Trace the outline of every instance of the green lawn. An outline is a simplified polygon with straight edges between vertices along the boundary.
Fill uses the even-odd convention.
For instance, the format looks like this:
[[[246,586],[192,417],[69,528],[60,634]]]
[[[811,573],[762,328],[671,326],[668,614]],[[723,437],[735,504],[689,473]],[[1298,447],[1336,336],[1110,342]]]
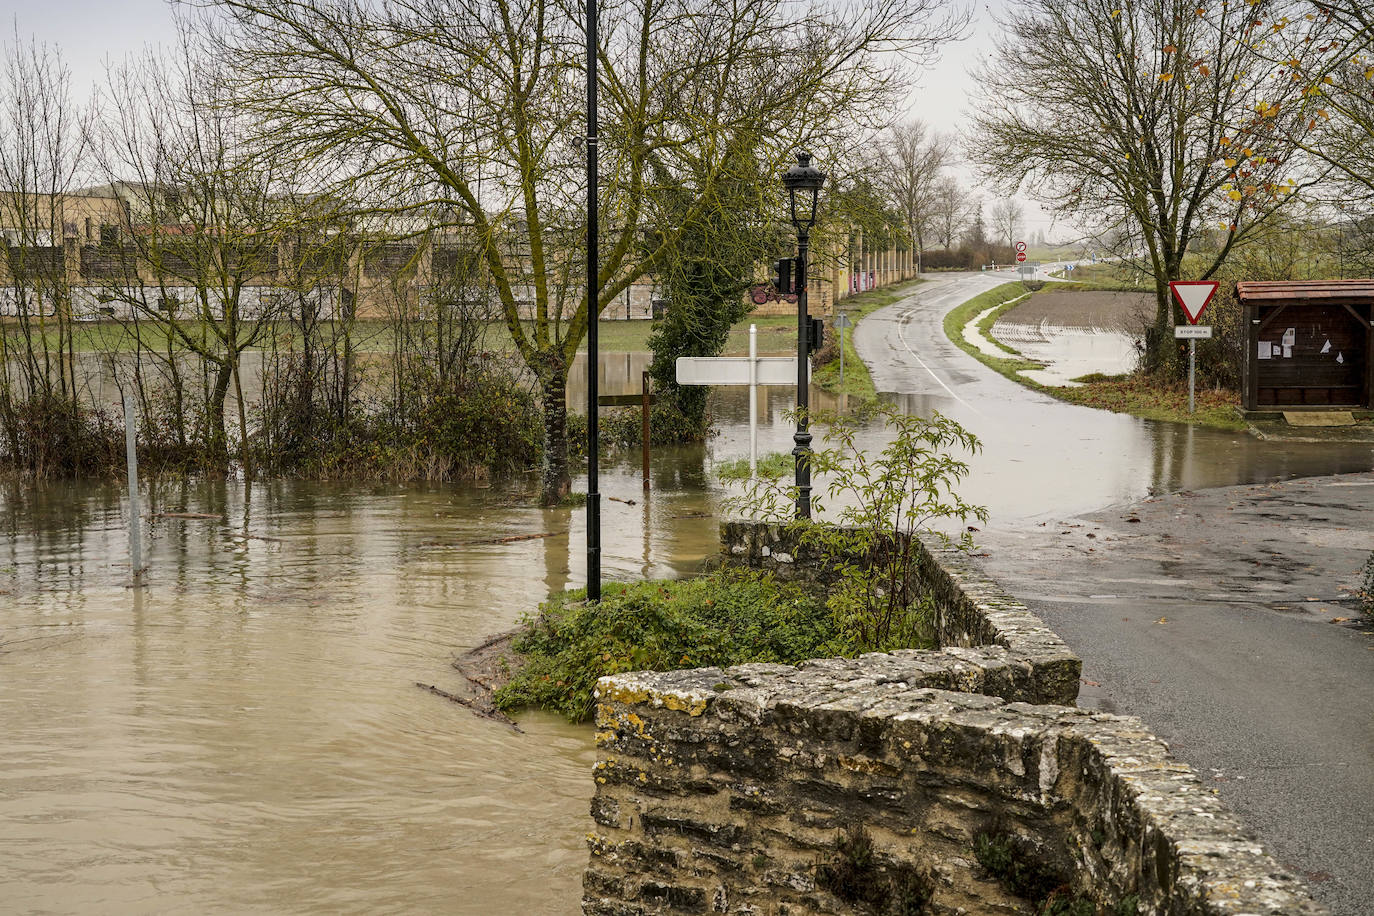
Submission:
[[[74,323],[74,349],[83,352],[132,352],[140,339],[145,346],[161,350],[167,347],[168,329],[151,322],[141,322],[137,325],[108,321]],[[758,348],[761,353],[796,352],[797,322],[795,315],[748,316],[732,326],[724,351],[724,355],[748,355],[749,325],[758,326]],[[648,340],[655,323],[645,320],[602,320],[598,326],[599,349],[604,352],[648,352]],[[359,318],[352,326],[352,339],[356,353],[387,353],[393,349],[395,329],[389,321]],[[854,320],[898,299],[913,283],[855,295],[841,303],[842,309]],[[515,346],[504,321],[486,321],[481,349],[497,352],[514,352]],[[853,393],[871,392],[871,380],[850,345],[846,353],[846,391]],[[276,334],[279,347],[299,333],[293,324],[284,322],[261,333],[259,349]],[[188,335],[212,335],[210,327],[191,320],[180,325]],[[823,370],[817,373],[818,381],[829,390],[837,390]],[[56,327],[47,329],[48,347],[57,350]],[[524,322],[528,333],[533,333],[533,322]],[[585,337],[578,350],[586,352]]]

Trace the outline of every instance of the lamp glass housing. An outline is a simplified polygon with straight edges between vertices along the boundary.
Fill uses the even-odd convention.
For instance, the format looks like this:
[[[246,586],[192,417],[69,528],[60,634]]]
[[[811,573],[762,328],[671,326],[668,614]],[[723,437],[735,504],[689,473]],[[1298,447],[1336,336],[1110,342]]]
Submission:
[[[808,229],[815,224],[818,213],[819,194],[827,176],[811,164],[811,155],[807,152],[798,152],[797,157],[797,164],[790,167],[782,176],[782,181],[789,194],[789,205],[791,220],[799,230]]]

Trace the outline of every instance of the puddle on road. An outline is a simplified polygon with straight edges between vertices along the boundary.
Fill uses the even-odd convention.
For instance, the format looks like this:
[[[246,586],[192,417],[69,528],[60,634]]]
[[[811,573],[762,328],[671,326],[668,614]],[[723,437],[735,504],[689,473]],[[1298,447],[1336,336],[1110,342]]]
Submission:
[[[159,485],[149,494],[152,510],[212,511],[224,519],[158,519],[148,530],[149,586],[129,591],[121,487],[99,483],[0,488],[0,590],[8,593],[0,628],[0,899],[15,911],[133,913],[161,910],[248,912],[576,913],[578,907],[593,753],[591,730],[539,715],[524,715],[522,736],[417,689],[415,681],[452,686],[451,656],[515,622],[549,593],[581,584],[585,548],[582,511],[534,509],[519,491],[462,487],[233,482]],[[1369,469],[1372,449],[1287,445],[1058,405],[1031,418],[1020,404],[979,402],[973,411],[948,399],[906,396],[897,400],[906,411],[947,410],[983,437],[987,450],[973,461],[965,497],[989,506],[1000,524],[1092,508],[1158,491]],[[608,579],[687,575],[715,550],[721,489],[709,480],[712,464],[747,452],[746,393],[717,389],[711,402],[721,433],[702,446],[655,452],[651,498],[644,500],[636,454],[607,458],[601,490],[634,503],[603,501],[603,565]],[[760,396],[760,451],[790,451],[792,391],[773,387]],[[609,393],[637,385],[642,360],[609,353],[602,388]],[[476,544],[509,534],[550,533],[554,536],[504,544]],[[882,434],[870,428],[863,441],[880,446]]]

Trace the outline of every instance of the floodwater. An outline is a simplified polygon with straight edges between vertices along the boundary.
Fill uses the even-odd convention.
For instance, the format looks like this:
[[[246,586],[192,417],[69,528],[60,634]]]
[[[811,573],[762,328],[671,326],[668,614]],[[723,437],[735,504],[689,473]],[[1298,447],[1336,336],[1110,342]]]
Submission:
[[[1127,374],[1135,369],[1139,355],[1136,336],[1110,329],[1059,328],[1046,325],[1029,325],[998,321],[992,329],[996,339],[1015,348],[1025,357],[1046,364],[1046,369],[1022,373],[1044,385],[1073,385],[1076,378],[1093,373],[1108,375]]]
[[[145,513],[205,513],[213,518],[154,517],[145,533],[146,588],[129,589],[123,488],[93,483],[1,487],[0,741],[0,911],[27,913],[347,913],[572,914],[578,910],[593,756],[591,730],[538,714],[523,715],[521,735],[418,688],[416,682],[454,689],[454,654],[515,623],[549,594],[583,583],[583,511],[533,508],[532,478],[492,487],[213,482],[154,484],[145,491]],[[966,495],[1006,521],[1163,490],[1369,468],[1371,451],[1294,447],[1106,414],[1076,414],[1055,430],[1056,415],[913,393],[898,398],[904,410],[948,409],[976,428],[988,446],[974,464]],[[716,548],[716,518],[724,492],[710,477],[713,463],[748,452],[745,392],[735,388],[712,395],[721,433],[701,447],[657,451],[645,500],[635,453],[604,462],[603,562],[607,579],[688,575]],[[790,390],[768,388],[760,399],[760,452],[791,449]],[[607,354],[601,365],[603,392],[637,391],[644,355]],[[1051,446],[1066,460],[1046,463]],[[1078,472],[1097,460],[1101,474]],[[549,535],[501,543],[500,537]]]
[[[246,487],[235,482],[150,487],[149,510],[215,514],[213,519],[156,518],[146,533],[147,588],[130,590],[121,489],[98,484],[5,489],[0,504],[5,556],[0,557],[0,735],[0,911],[8,913],[575,913],[578,907],[593,751],[590,731],[541,714],[522,716],[523,735],[419,689],[416,681],[453,691],[452,656],[531,612],[548,593],[582,582],[582,512],[531,509],[518,492],[440,487],[345,487],[282,483]],[[613,465],[602,489],[638,504],[608,502],[603,509],[606,576],[624,579],[688,574],[715,545],[714,507],[701,486],[702,450],[664,457],[656,468],[665,489],[644,502],[637,474]],[[544,533],[550,537],[494,545],[495,537]]]

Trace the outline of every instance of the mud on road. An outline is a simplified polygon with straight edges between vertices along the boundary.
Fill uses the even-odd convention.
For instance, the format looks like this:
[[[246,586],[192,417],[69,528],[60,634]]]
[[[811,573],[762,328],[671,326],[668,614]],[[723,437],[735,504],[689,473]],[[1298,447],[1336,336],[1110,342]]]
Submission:
[[[1085,659],[1080,706],[1141,716],[1254,828],[1282,862],[1308,878],[1315,894],[1337,914],[1374,913],[1374,743],[1374,630],[1359,615],[1355,593],[1363,564],[1374,548],[1374,472],[1171,493],[1057,521],[979,532],[984,568],[1058,632]]]

